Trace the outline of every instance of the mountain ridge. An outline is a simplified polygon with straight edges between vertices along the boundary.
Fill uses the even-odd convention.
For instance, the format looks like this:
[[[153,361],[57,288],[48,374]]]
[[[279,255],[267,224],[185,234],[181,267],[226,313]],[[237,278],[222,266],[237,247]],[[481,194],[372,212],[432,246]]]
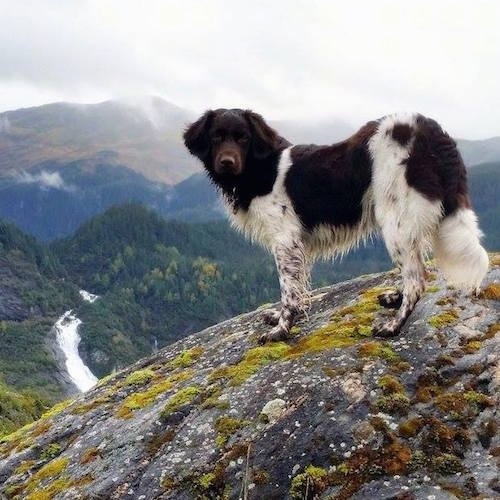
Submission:
[[[195,171],[196,166],[185,153],[182,145],[181,134],[186,123],[191,120],[191,114],[159,98],[147,97],[141,102],[107,101],[95,104],[79,104],[57,103],[0,113],[0,171],[5,175],[27,170],[43,161],[63,160],[67,162],[92,157],[103,151],[114,151],[118,156],[120,162],[154,180],[171,184],[179,181]]]
[[[69,162],[93,157],[103,151],[114,151],[120,163],[152,180],[171,185],[181,181],[199,169],[198,164],[183,147],[182,131],[195,117],[194,113],[155,96],[140,96],[126,100],[110,100],[92,104],[82,104],[61,102],[0,112],[0,172],[3,176],[30,170],[43,161],[60,161]],[[344,139],[358,128],[334,118],[317,122],[282,120],[269,122],[294,143],[331,143]],[[500,160],[500,136],[477,141],[458,139],[458,145],[468,166],[484,162]]]

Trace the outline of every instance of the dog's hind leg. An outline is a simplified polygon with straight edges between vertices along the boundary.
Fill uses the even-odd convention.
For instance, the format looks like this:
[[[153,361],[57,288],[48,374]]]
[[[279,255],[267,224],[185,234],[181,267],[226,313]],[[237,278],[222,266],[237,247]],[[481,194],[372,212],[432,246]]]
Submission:
[[[390,252],[395,262],[401,269],[403,284],[403,288],[401,296],[401,304],[394,318],[391,319],[381,318],[376,321],[373,328],[373,333],[375,336],[390,337],[398,334],[400,329],[403,325],[423,293],[425,286],[425,271],[422,253],[419,245],[415,244],[413,247],[405,248],[398,245]]]
[[[397,334],[414,308],[425,288],[425,278],[424,253],[429,247],[429,242],[436,231],[441,217],[441,206],[439,202],[430,202],[417,193],[409,191],[406,195],[404,201],[396,198],[394,204],[386,203],[379,206],[384,208],[378,211],[377,218],[381,227],[386,246],[393,261],[401,269],[402,279],[402,292],[393,292],[381,298],[382,302],[386,299],[387,306],[397,306],[400,299],[401,303],[393,319],[381,318],[375,322],[373,331],[374,335],[389,337]]]
[[[277,319],[277,324],[270,332],[263,334],[260,338],[260,342],[283,340],[287,339],[289,336],[290,329],[297,317],[305,313],[309,303],[309,275],[310,265],[308,262],[302,242],[298,239],[288,244],[281,244],[276,246],[273,252],[275,257],[279,278],[281,294],[281,309],[278,314],[266,313],[265,320],[273,319]]]

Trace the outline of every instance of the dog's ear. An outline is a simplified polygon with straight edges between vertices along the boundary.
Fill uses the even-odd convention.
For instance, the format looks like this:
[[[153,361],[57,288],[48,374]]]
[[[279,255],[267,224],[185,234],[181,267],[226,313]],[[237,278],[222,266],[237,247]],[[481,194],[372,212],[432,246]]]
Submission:
[[[183,135],[184,142],[189,151],[200,159],[202,160],[207,157],[210,151],[210,141],[208,135],[208,131],[215,111],[209,110],[204,113],[198,120],[190,125],[185,131]]]
[[[276,131],[269,126],[260,115],[249,110],[245,111],[245,116],[252,130],[252,148],[255,158],[262,159],[279,149],[280,142],[280,138]]]

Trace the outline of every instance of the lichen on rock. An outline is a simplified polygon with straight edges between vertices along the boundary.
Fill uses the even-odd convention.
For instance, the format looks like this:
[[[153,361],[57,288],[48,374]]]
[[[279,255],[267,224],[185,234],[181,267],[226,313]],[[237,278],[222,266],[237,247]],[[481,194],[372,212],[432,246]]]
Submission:
[[[435,273],[429,275],[431,290],[421,299],[398,337],[381,341],[371,336],[371,322],[381,311],[375,298],[381,291],[398,287],[393,272],[367,276],[314,291],[309,315],[297,324],[292,340],[259,346],[256,341],[265,329],[261,309],[223,322],[176,343],[101,382],[89,392],[47,413],[42,420],[0,439],[0,497],[45,499],[104,498],[184,499],[211,498],[356,498],[424,498],[440,494],[439,498],[496,498],[500,491],[497,468],[500,446],[497,417],[500,376],[498,369],[499,304],[496,294],[500,272],[496,258],[484,286],[484,293],[472,298],[448,287]]]

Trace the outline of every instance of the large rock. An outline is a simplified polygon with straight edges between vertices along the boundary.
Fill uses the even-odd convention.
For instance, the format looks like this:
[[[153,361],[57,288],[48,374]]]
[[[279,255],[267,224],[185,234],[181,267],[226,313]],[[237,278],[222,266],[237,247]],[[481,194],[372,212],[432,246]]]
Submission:
[[[481,298],[470,298],[448,287],[433,273],[429,273],[427,290],[399,337],[385,341],[372,338],[370,325],[375,314],[388,314],[377,305],[376,296],[381,290],[395,285],[397,275],[391,272],[363,277],[313,292],[310,314],[295,327],[293,341],[257,346],[257,340],[264,327],[261,309],[216,325],[175,344],[102,382],[90,392],[53,410],[41,420],[4,439],[0,446],[0,492],[7,498],[132,498],[136,499],[247,498],[397,498],[438,499],[479,497],[493,498],[500,494],[497,468],[500,449],[496,418],[499,375],[497,366],[500,259],[496,256]]]

